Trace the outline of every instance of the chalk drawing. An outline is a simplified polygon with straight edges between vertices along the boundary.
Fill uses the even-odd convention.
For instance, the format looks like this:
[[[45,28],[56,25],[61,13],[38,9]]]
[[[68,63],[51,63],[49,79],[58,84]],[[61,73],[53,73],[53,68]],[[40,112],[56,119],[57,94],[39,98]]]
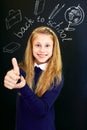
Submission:
[[[42,13],[44,11],[45,5],[45,1],[47,0],[36,0],[35,4],[34,15],[38,15]]]
[[[65,10],[66,5],[64,4],[57,3],[57,4],[53,9],[49,16],[48,17],[46,24],[51,27],[54,28],[59,35],[62,41],[71,40],[72,40],[72,37],[68,37],[68,33],[69,31],[73,31],[75,30],[75,26],[76,26],[82,23],[84,19],[85,15],[84,11],[81,7],[79,3],[78,6],[72,6],[66,9]],[[29,30],[32,25],[33,27],[33,24],[37,22],[38,23],[45,23],[45,18],[39,15],[44,11],[45,7],[46,0],[35,0],[34,15],[38,16],[34,20],[25,16],[24,19],[25,19],[25,23],[23,22],[24,25],[20,27],[20,29],[15,32],[12,33],[16,36],[16,37],[22,39],[25,34],[27,30],[28,32],[28,28]],[[22,17],[21,10],[16,10],[16,11],[12,9],[11,11],[10,9],[8,15],[5,20],[6,26],[6,28],[7,30],[14,26],[16,24],[20,22],[22,22]],[[55,21],[55,16],[57,19],[57,17],[61,11],[64,11],[63,16],[64,19],[60,21],[62,22],[57,23],[57,21]],[[64,22],[68,22],[67,23],[66,27],[64,26]],[[6,52],[5,48],[4,51],[5,52]]]
[[[8,53],[12,53],[19,49],[21,46],[19,43],[15,42],[10,42],[9,44],[3,47],[3,52]]]
[[[49,20],[47,24],[49,26],[55,29],[56,31],[59,35],[62,40],[63,41],[68,40],[68,41],[73,39],[69,37],[68,38],[65,31],[63,27],[62,29],[61,26],[62,25],[65,23],[63,21],[59,23],[54,22],[56,21],[50,20]]]
[[[80,5],[79,3],[78,6],[72,6],[65,10],[67,11],[64,11],[64,18],[68,24],[67,27],[60,28],[62,27],[60,26],[64,24],[64,21],[60,22],[61,23],[56,23],[54,20],[55,16],[56,18],[57,16],[60,12],[62,10],[65,8],[65,4],[64,3],[61,7],[59,2],[54,8],[50,15],[49,16],[48,18],[49,22],[48,20],[47,25],[53,27],[57,32],[58,34],[59,32],[59,35],[63,42],[64,41],[69,40],[67,41],[72,40],[72,37],[67,37],[67,31],[74,31],[75,30],[75,26],[76,26],[82,23],[84,19],[85,15],[85,14],[83,10]]]
[[[53,10],[48,18],[48,19],[52,19],[64,8],[65,4],[61,5],[63,6],[59,8],[60,4],[57,4]]]
[[[6,26],[6,28],[7,30],[14,26],[16,24],[22,21],[22,17],[21,10],[18,10],[16,11],[12,9],[11,11],[10,9],[8,15],[5,20]]]
[[[13,34],[15,35],[19,38],[22,38],[26,31],[31,27],[34,22],[35,21],[26,17],[25,18],[26,22],[25,22],[24,26],[20,27],[20,31],[16,33]]]
[[[65,38],[61,40],[63,41],[61,42],[66,41],[71,41],[73,39],[71,38]]]
[[[64,17],[65,15],[65,19],[68,23],[68,27],[64,29],[67,31],[74,31],[75,30],[74,26],[76,26],[82,23],[84,19],[85,15],[83,10],[79,4],[77,7],[73,6],[67,9],[65,12]]]
[[[50,20],[47,22],[47,25],[52,27],[56,29],[56,30],[60,28],[60,27],[64,22],[63,21],[59,23],[54,22],[56,21]]]
[[[40,16],[37,17],[37,22],[44,23],[45,22],[45,18]]]

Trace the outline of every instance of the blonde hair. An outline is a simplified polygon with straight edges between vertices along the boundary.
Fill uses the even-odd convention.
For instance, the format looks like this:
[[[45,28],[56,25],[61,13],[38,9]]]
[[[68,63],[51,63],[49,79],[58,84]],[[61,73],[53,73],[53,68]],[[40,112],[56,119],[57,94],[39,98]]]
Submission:
[[[60,50],[59,43],[58,39],[56,35],[51,29],[47,27],[42,26],[37,28],[31,33],[31,34],[28,40],[27,46],[25,52],[24,60],[23,61],[21,65],[20,63],[20,67],[22,67],[26,73],[26,79],[27,83],[32,90],[34,79],[34,59],[32,51],[32,44],[34,36],[36,36],[36,34],[40,34],[42,33],[47,35],[51,35],[53,40],[53,53],[51,57],[48,62],[48,64],[45,71],[43,71],[38,81],[36,90],[35,91],[36,94],[40,97],[49,89],[51,85],[54,81],[54,78],[56,78],[57,82],[57,84],[59,84],[61,80],[62,76],[62,63]]]

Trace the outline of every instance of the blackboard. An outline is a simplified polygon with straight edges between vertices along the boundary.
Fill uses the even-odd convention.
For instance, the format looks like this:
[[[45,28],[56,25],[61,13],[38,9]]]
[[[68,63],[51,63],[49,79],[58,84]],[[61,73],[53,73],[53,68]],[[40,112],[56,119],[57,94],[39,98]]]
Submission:
[[[1,0],[0,3],[0,73],[1,77],[0,88],[0,121],[3,127],[3,130],[14,130],[15,121],[15,117],[16,109],[15,111],[16,101],[16,95],[15,91],[10,91],[4,88],[3,84],[3,80],[4,76],[8,69],[10,69],[11,65],[11,59],[12,57],[16,57],[19,63],[22,60],[28,38],[33,29],[39,26],[45,25],[53,29],[59,38],[62,57],[63,63],[63,71],[65,80],[64,82],[64,86],[60,95],[58,99],[55,104],[56,118],[55,122],[57,130],[58,129],[63,130],[67,129],[68,130],[86,130],[87,128],[87,123],[86,125],[87,117],[87,62],[87,1],[85,0],[30,0],[32,1],[26,0],[27,1],[21,0],[10,0],[4,1],[6,0]]]

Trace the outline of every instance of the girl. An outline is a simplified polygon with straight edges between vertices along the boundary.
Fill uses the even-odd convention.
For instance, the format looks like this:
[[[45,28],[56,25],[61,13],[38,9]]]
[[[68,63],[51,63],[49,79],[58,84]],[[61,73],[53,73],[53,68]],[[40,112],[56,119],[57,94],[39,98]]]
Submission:
[[[4,79],[4,86],[9,89],[16,89],[17,91],[17,106],[16,125],[16,130],[55,130],[55,120],[54,103],[57,98],[59,95],[63,85],[62,66],[61,56],[58,38],[57,37],[56,35],[50,28],[41,26],[35,29],[30,36],[27,45],[23,62],[21,62],[18,66],[17,60],[13,57],[12,60],[13,69],[7,72]]]

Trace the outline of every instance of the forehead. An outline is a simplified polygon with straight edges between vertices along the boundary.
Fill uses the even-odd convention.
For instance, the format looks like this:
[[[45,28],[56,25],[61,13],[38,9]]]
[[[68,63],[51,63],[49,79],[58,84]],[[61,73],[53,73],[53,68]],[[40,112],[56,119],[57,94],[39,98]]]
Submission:
[[[53,36],[50,34],[38,33],[37,33],[33,35],[32,40],[34,41],[35,40],[39,40],[43,39],[45,42],[45,40],[49,40],[52,41],[53,40]]]

